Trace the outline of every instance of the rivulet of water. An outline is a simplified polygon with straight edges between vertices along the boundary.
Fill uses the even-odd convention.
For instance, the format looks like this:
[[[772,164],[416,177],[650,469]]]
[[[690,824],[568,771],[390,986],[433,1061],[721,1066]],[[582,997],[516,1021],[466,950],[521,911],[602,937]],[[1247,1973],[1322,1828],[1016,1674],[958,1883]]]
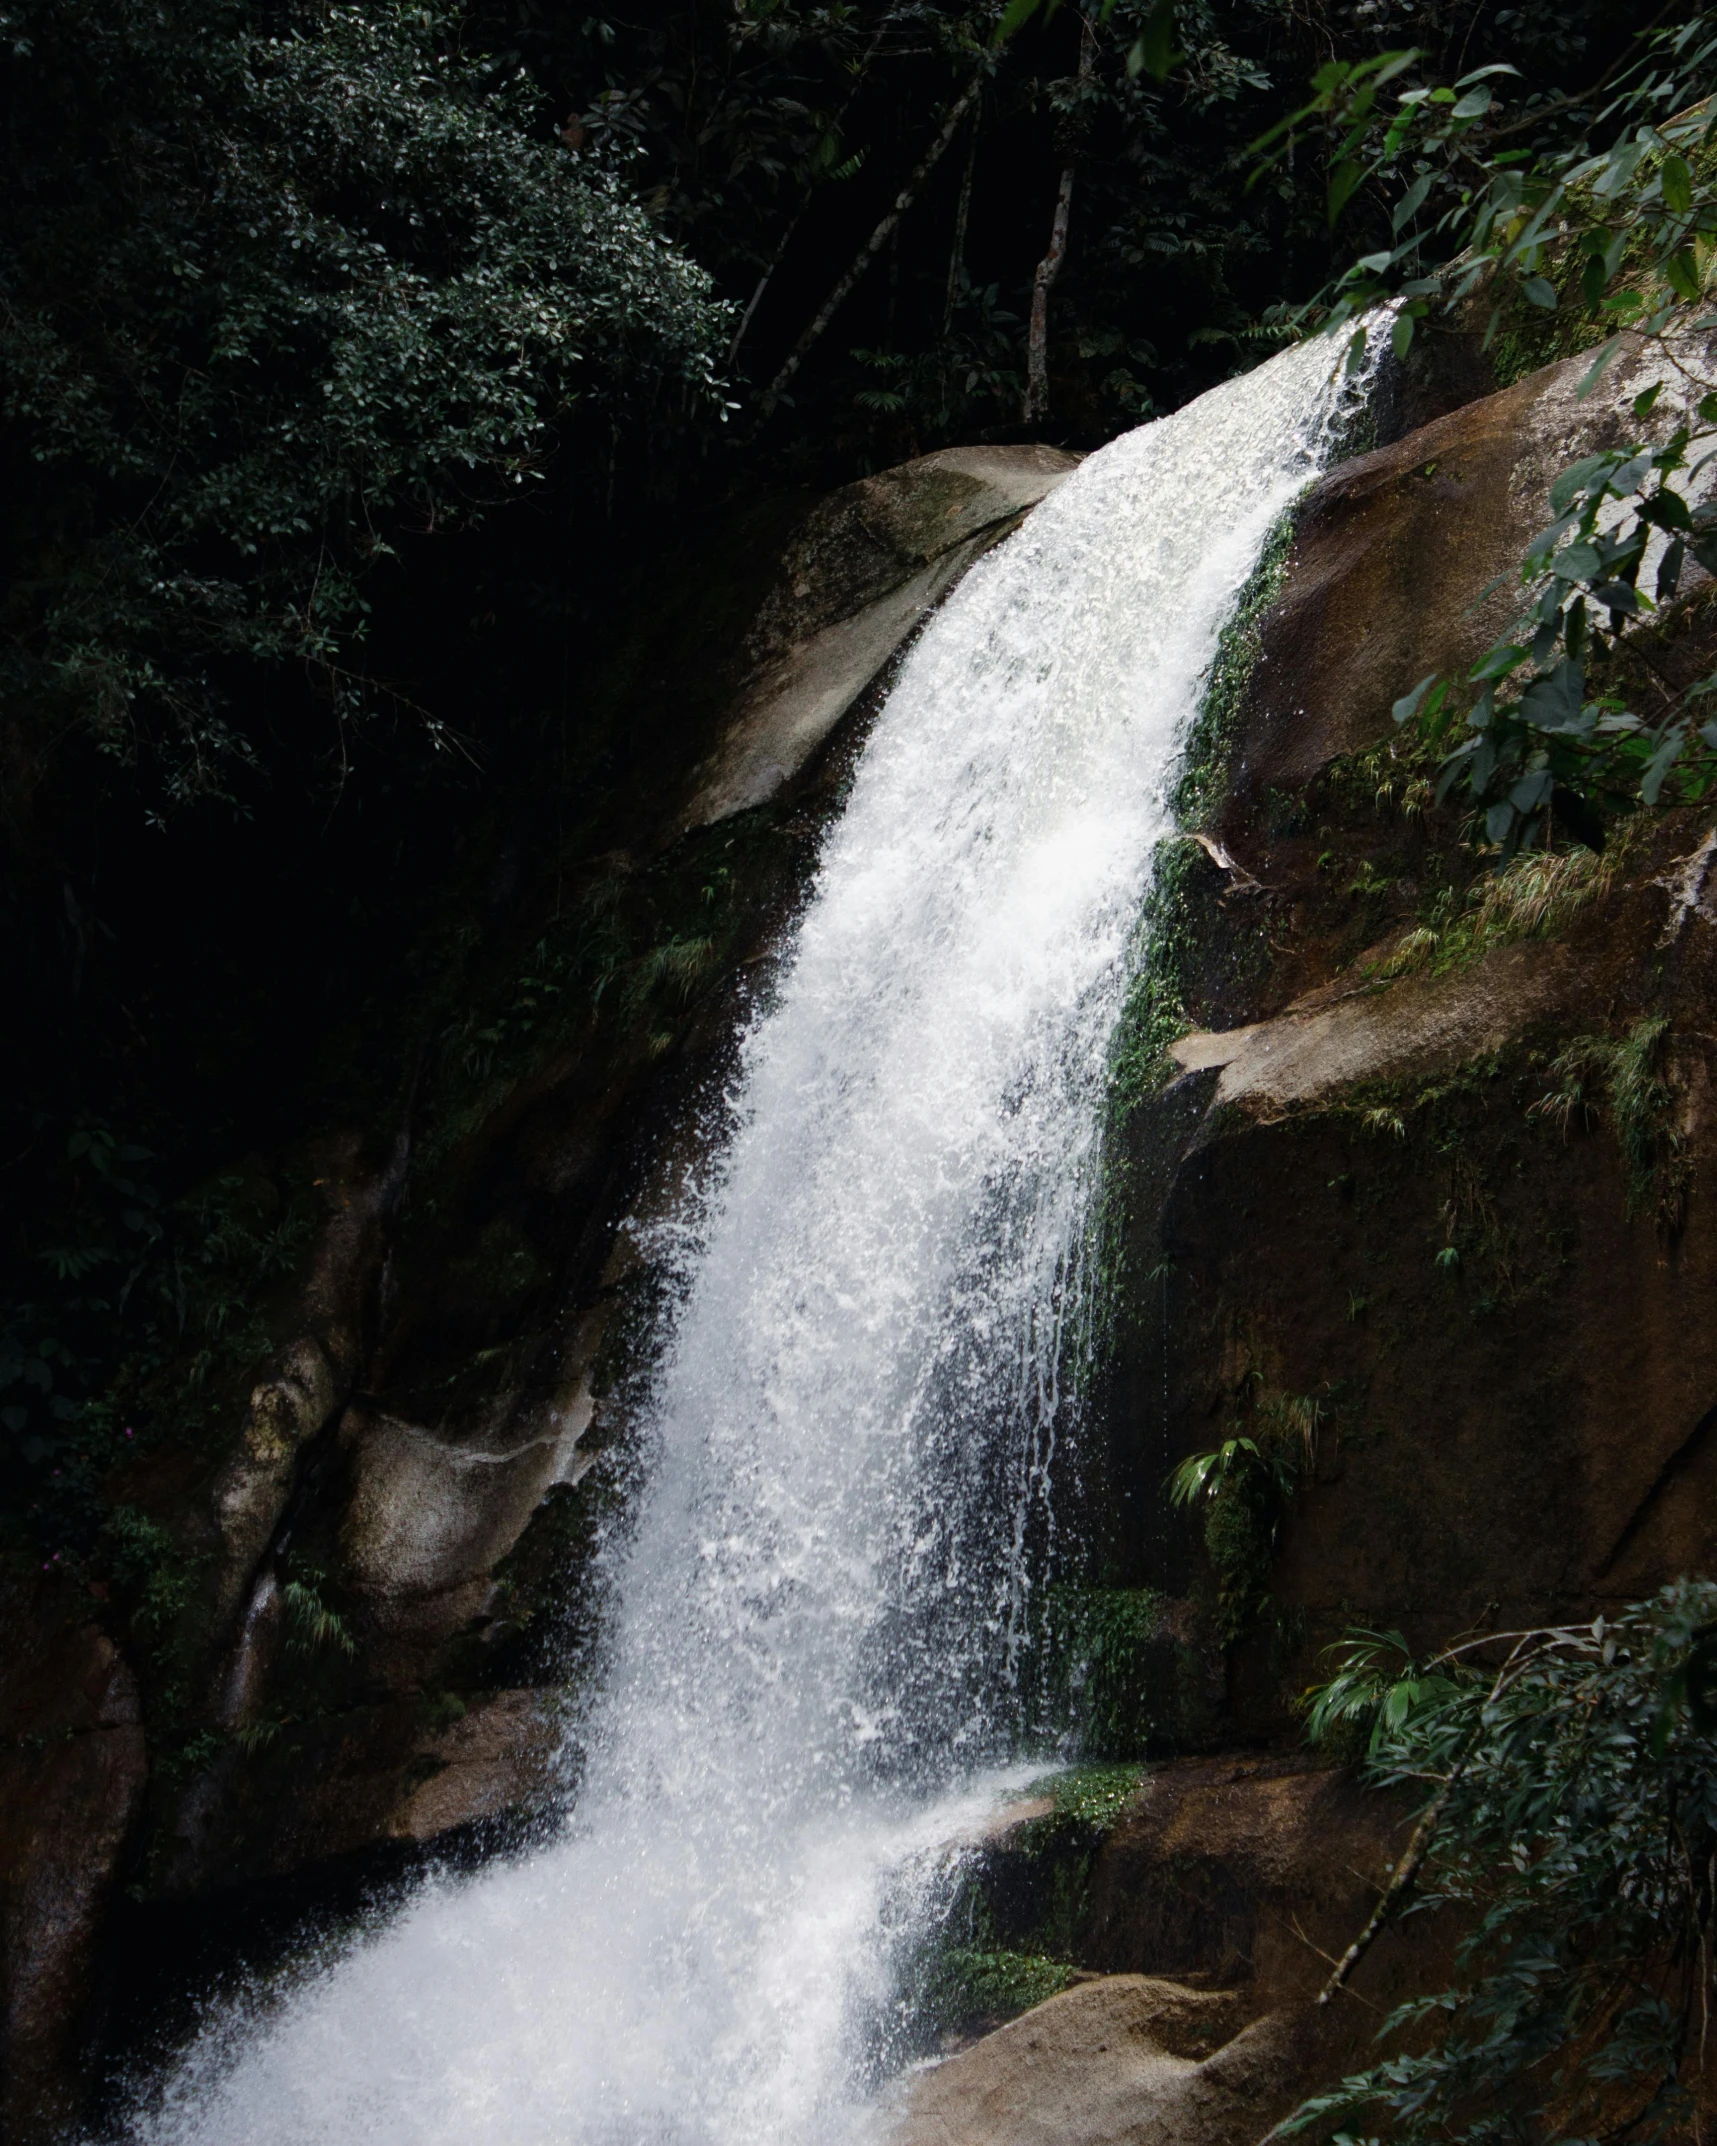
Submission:
[[[1014,1762],[1031,1592],[1052,1526],[1051,1491],[1097,1160],[1106,1067],[1174,764],[1221,626],[1273,522],[1327,455],[1346,398],[1330,344],[1302,345],[1092,456],[963,582],[913,650],[867,744],[771,1003],[744,1038],[721,1161],[684,1264],[682,1302],[648,1408],[648,1476],[619,1574],[608,1670],[589,1712],[587,1770],[564,1834],[526,1860],[429,1888],[352,1946],[215,2017],[133,2122],[157,2146],[834,2146],[867,2135],[877,2033],[902,1932],[946,1898],[947,1845],[983,1817]]]

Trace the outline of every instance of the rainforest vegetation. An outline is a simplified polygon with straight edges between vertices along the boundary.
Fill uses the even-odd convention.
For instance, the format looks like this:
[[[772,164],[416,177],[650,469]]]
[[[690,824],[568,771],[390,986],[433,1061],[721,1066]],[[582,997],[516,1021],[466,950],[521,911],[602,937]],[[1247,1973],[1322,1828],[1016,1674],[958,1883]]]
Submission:
[[[8,1079],[0,1103],[0,1523],[8,1556],[70,1566],[165,1622],[173,1579],[147,1528],[102,1489],[127,1447],[183,1429],[259,1350],[255,1306],[307,1241],[309,1221],[249,1166],[324,1119],[394,1128],[457,1014],[436,920],[455,902],[487,928],[652,769],[603,696],[604,622],[726,515],[816,492],[945,444],[1036,439],[1086,450],[1317,331],[1340,337],[1387,299],[1396,354],[1425,362],[1474,323],[1504,375],[1585,348],[1598,378],[1623,328],[1675,343],[1704,303],[1717,236],[1710,22],[1690,5],[1641,23],[1600,0],[657,0],[590,14],[542,0],[0,0],[0,447],[5,569],[0,685]],[[1685,2122],[1684,2060],[1709,1983],[1713,1602],[1689,1587],[1630,1618],[1417,1663],[1392,1636],[1359,1641],[1314,1709],[1313,1729],[1390,1782],[1437,1783],[1425,1885],[1478,1912],[1468,1982],[1435,2049],[1353,2080],[1304,2114],[1324,2127],[1383,2108],[1404,2136],[1492,2137],[1485,2098],[1566,2047],[1586,2055],[1545,2090],[1529,2135],[1661,2137]],[[1685,423],[1569,469],[1520,575],[1521,617],[1467,678],[1400,681],[1397,720],[1492,863],[1544,844],[1601,844],[1619,814],[1705,795],[1717,769],[1711,680],[1661,693],[1626,664],[1629,637],[1698,565],[1717,573],[1717,509],[1701,503],[1717,385],[1690,369]],[[1274,1530],[1295,1493],[1298,1448],[1238,1439],[1182,1470],[1177,1495]]]
[[[682,532],[738,500],[828,484],[947,442],[1035,435],[1087,447],[1254,362],[1334,292],[1338,311],[1399,286],[1424,321],[1452,257],[1474,238],[1470,172],[1489,154],[1515,190],[1604,130],[1664,113],[1661,83],[1621,114],[1603,92],[1639,55],[1603,5],[1301,7],[1292,0],[1088,7],[657,5],[613,18],[539,6],[233,4],[211,13],[165,0],[10,0],[0,24],[6,175],[0,242],[6,573],[3,683],[9,1063],[0,1428],[8,1510],[49,1497],[118,1426],[102,1396],[128,1355],[208,1357],[231,1340],[219,1287],[199,1327],[188,1276],[232,1267],[210,1242],[236,1232],[265,1269],[280,1220],[210,1219],[213,1173],[302,1123],[310,1094],[376,1113],[403,1084],[426,1036],[397,1034],[384,1056],[330,1049],[348,1014],[386,984],[422,920],[413,896],[465,847],[518,854],[549,810],[559,839],[634,770],[591,706],[598,620]],[[1674,158],[1653,202],[1673,261],[1706,244],[1704,165]],[[1610,271],[1648,168],[1636,159],[1573,242]],[[1660,74],[1691,83],[1708,55],[1652,49]],[[1589,519],[1615,469],[1571,500]]]

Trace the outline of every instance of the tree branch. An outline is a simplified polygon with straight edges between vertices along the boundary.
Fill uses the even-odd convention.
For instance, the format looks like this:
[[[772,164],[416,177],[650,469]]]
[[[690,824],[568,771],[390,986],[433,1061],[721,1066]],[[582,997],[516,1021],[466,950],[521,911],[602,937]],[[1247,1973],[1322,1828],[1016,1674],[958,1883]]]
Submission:
[[[798,339],[762,398],[763,413],[767,417],[814,344],[819,340],[839,308],[893,234],[929,174],[949,146],[964,115],[980,94],[987,70],[980,67],[951,108],[940,131],[902,187],[889,213],[881,220],[806,330]]]

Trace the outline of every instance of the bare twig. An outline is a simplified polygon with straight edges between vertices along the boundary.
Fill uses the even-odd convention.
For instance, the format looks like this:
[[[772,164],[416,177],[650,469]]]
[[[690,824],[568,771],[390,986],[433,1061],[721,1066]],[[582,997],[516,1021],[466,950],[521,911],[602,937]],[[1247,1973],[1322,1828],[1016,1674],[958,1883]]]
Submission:
[[[761,400],[764,414],[769,415],[806,356],[829,325],[842,303],[893,235],[927,177],[950,144],[965,113],[978,98],[988,69],[980,67],[949,111],[941,129],[904,184],[888,214],[884,216],[791,351]]]
[[[1428,1854],[1440,1822],[1477,1749],[1483,1731],[1485,1714],[1513,1675],[1525,1666],[1517,1645],[1499,1671],[1468,1742],[1418,1822],[1407,1847],[1364,1928],[1347,1949],[1316,1999],[1319,2007],[1327,2005],[1341,1991],[1391,1915],[1410,1890]],[[1520,1634],[1522,1641],[1542,1637],[1539,1633]],[[1540,1649],[1535,1649],[1525,1659],[1535,1659]]]

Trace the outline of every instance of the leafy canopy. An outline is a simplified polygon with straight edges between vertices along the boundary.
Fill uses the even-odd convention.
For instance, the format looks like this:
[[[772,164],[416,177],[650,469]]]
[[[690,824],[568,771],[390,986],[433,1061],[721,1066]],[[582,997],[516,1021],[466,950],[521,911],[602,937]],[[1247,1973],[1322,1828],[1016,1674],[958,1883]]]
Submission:
[[[1599,810],[1703,797],[1717,773],[1717,673],[1675,687],[1655,676],[1642,697],[1592,677],[1608,668],[1627,637],[1680,593],[1690,563],[1717,572],[1717,511],[1704,477],[1717,439],[1716,314],[1703,310],[1717,242],[1717,30],[1703,11],[1684,24],[1644,34],[1635,57],[1583,98],[1502,100],[1512,66],[1490,64],[1447,84],[1381,92],[1415,67],[1417,52],[1396,51],[1362,63],[1330,62],[1313,81],[1314,98],[1258,143],[1267,170],[1309,122],[1337,130],[1326,203],[1332,225],[1362,189],[1389,196],[1392,244],[1357,259],[1300,319],[1315,314],[1335,330],[1382,302],[1394,307],[1394,347],[1404,356],[1426,316],[1483,321],[1487,347],[1507,324],[1560,315],[1563,347],[1598,346],[1579,393],[1591,394],[1628,336],[1660,363],[1659,376],[1630,401],[1631,438],[1564,471],[1551,490],[1550,518],[1519,564],[1522,610],[1508,632],[1472,666],[1463,720],[1455,682],[1430,675],[1395,703],[1397,722],[1417,721],[1444,755],[1438,797],[1463,789],[1502,859],[1548,838],[1554,806],[1580,839],[1601,839]]]
[[[725,315],[704,274],[663,239],[609,161],[575,157],[554,138],[521,74],[499,74],[461,52],[447,0],[190,4],[186,0],[6,0],[0,12],[0,440],[11,507],[0,694],[16,760],[32,770],[68,728],[152,778],[155,810],[223,788],[263,741],[236,709],[235,665],[257,659],[305,663],[349,715],[362,709],[363,576],[406,528],[470,517],[542,466],[553,422],[584,404],[631,405],[663,388],[707,398]]]

